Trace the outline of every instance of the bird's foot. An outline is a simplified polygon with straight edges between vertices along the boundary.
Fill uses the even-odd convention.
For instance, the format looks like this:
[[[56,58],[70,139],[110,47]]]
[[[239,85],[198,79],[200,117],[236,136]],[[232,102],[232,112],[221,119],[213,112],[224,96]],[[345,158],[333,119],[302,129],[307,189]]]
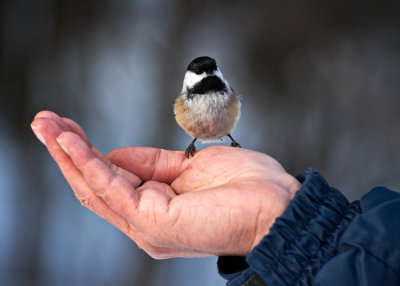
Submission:
[[[231,145],[232,147],[236,147],[241,148],[241,145],[235,140],[233,138],[230,134],[226,135],[232,140]]]
[[[195,138],[187,148],[185,151],[185,155],[189,160],[190,155],[193,156],[193,154],[196,150],[195,144],[194,144],[196,140]]]
[[[241,146],[238,142],[234,141],[232,141],[231,144],[232,147],[236,147],[241,148]]]

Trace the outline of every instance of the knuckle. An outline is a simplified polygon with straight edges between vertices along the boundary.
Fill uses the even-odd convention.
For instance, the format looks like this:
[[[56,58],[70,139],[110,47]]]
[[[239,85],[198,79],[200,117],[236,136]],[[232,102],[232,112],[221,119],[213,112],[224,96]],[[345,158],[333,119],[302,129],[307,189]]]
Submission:
[[[89,209],[92,209],[93,207],[93,201],[91,197],[87,196],[81,196],[83,197],[78,197],[79,202],[80,200],[81,205]]]
[[[73,186],[72,188],[76,198],[80,201],[81,205],[82,205],[90,209],[93,204],[93,200],[91,195],[88,194],[86,189],[82,190],[82,188],[78,188],[77,186]]]
[[[159,250],[159,249],[153,247],[151,248],[153,249],[149,250],[144,249],[148,255],[152,257],[153,259],[160,260],[168,258],[170,256],[167,256],[165,252]]]

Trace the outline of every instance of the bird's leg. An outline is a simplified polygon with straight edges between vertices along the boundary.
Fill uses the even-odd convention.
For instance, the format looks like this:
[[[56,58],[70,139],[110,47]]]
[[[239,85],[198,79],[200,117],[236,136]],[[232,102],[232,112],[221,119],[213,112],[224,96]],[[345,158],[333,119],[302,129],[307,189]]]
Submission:
[[[186,157],[189,159],[190,155],[193,156],[193,154],[196,149],[195,145],[194,144],[197,139],[198,138],[194,138],[194,139],[191,143],[187,148],[185,152]]]
[[[226,135],[232,140],[231,145],[232,147],[236,147],[241,148],[241,146],[238,142],[234,140],[232,136],[229,134]]]

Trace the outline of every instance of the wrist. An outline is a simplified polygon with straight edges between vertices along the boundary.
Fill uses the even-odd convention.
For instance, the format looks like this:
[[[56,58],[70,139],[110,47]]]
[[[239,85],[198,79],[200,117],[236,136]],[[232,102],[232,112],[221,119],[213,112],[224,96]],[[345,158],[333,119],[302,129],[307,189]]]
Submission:
[[[270,231],[245,259],[253,271],[261,275],[268,284],[282,284],[289,285],[298,284],[299,277],[311,277],[327,260],[331,259],[335,245],[344,230],[360,210],[357,204],[349,204],[345,197],[338,191],[330,187],[323,177],[313,169],[308,169],[296,177],[302,183],[302,187],[281,217],[277,219]],[[284,271],[291,267],[290,275]]]
[[[332,257],[335,244],[343,232],[355,216],[360,212],[359,205],[355,203],[349,204],[345,197],[338,191],[330,187],[321,175],[312,169],[308,169],[296,178],[303,184],[284,212],[276,221],[267,234],[245,259],[247,266],[243,263],[240,272],[232,273],[233,269],[229,268],[230,258],[219,259],[218,267],[220,274],[234,285],[242,285],[255,276],[261,277],[268,285],[287,285],[308,284],[301,280],[312,276],[322,265]]]
[[[275,197],[272,204],[267,207],[262,207],[260,211],[259,222],[257,226],[256,236],[253,243],[251,248],[247,254],[251,252],[261,241],[270,231],[270,230],[275,223],[276,219],[282,215],[285,211],[294,197],[297,191],[301,189],[301,184],[299,180],[289,174],[285,173],[285,175],[277,176],[276,181],[274,184],[275,193]],[[261,218],[263,217],[267,218],[263,221]]]

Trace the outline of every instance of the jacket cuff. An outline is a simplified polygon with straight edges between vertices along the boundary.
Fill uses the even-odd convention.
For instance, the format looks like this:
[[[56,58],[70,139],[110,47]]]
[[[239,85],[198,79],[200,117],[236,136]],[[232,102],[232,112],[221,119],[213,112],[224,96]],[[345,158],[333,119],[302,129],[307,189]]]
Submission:
[[[240,272],[234,272],[227,275],[228,269],[227,264],[222,265],[219,260],[219,271],[222,276],[230,280],[227,285],[243,285],[251,276],[258,275],[269,285],[312,285],[312,280],[319,268],[328,260],[336,254],[336,245],[343,232],[356,214],[360,213],[359,202],[349,204],[346,198],[338,191],[330,187],[323,177],[311,167],[296,177],[301,182],[302,186],[283,214],[276,221],[270,231],[246,258],[248,267]]]

